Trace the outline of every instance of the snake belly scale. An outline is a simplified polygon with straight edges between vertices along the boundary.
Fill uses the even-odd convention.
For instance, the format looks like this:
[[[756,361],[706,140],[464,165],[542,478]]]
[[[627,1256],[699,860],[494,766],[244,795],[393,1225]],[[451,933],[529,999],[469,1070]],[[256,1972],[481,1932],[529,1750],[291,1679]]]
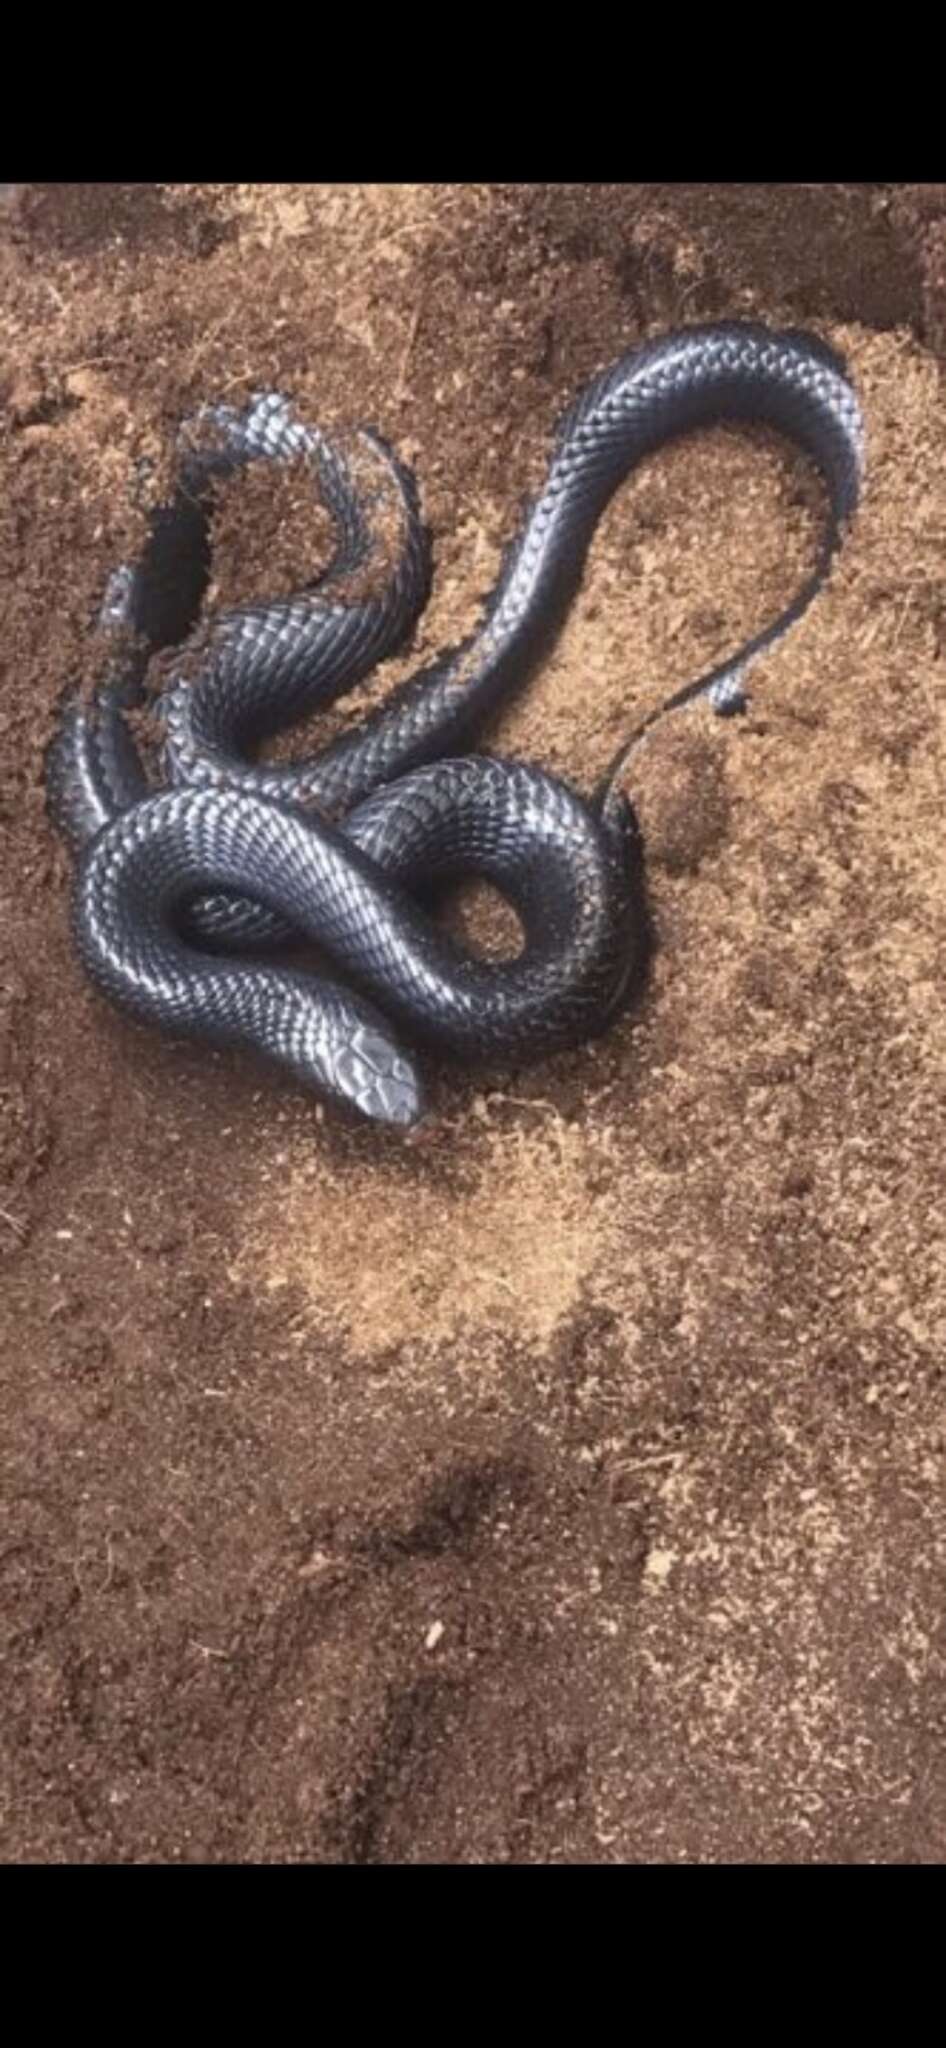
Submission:
[[[92,981],[119,1006],[174,1033],[254,1048],[328,1098],[385,1124],[412,1125],[423,1112],[423,1085],[414,1047],[431,1044],[469,1060],[525,1059],[579,1042],[607,1026],[632,988],[643,942],[639,839],[619,771],[656,719],[703,696],[724,716],[744,708],[747,665],[791,626],[815,597],[858,501],[863,464],[862,414],[843,361],[820,340],[799,332],[734,322],[679,330],[628,353],[585,388],[558,429],[544,486],[525,517],[475,631],[315,756],[286,765],[255,761],[253,744],[348,691],[406,639],[430,591],[430,553],[413,478],[378,434],[360,429],[353,458],[298,418],[284,396],[264,392],[242,409],[210,405],[182,432],[174,492],[151,516],[142,556],[112,577],[98,624],[101,676],[89,700],[67,692],[46,764],[49,810],[76,855],[73,925],[79,957]],[[830,508],[815,570],[783,615],[723,664],[679,689],[636,729],[592,802],[535,766],[468,753],[487,715],[525,681],[567,614],[602,510],[638,460],[680,433],[720,422],[766,423],[801,447],[821,472]],[[290,598],[239,607],[198,623],[210,573],[210,521],[215,485],[250,461],[305,462],[336,526],[337,550],[319,581]],[[472,957],[445,933],[434,914],[435,891],[466,875],[490,880],[517,909],[525,936],[520,954],[498,963]],[[163,729],[166,787],[150,786],[125,715],[146,699],[152,656],[181,647],[155,706]],[[315,941],[327,973],[285,965],[278,948],[299,937]]]

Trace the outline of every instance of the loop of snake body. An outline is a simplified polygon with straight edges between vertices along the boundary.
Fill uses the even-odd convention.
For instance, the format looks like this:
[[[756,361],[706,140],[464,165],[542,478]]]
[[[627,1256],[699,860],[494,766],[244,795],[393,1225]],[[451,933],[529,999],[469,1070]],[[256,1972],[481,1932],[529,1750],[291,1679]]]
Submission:
[[[545,483],[509,549],[477,630],[314,757],[287,766],[253,762],[252,744],[345,693],[405,640],[429,594],[430,554],[412,477],[377,434],[359,432],[356,467],[279,394],[263,393],[242,410],[210,405],[182,434],[174,494],[151,517],[142,557],[113,577],[98,624],[103,672],[90,702],[68,694],[46,764],[49,810],[76,855],[73,924],[79,956],[93,982],[118,1005],[175,1033],[254,1047],[325,1096],[382,1123],[412,1125],[424,1108],[415,1044],[434,1044],[469,1059],[526,1058],[577,1042],[606,1026],[632,987],[643,941],[639,837],[618,773],[656,719],[704,695],[724,715],[744,708],[747,664],[785,632],[814,598],[858,501],[864,454],[861,412],[843,361],[817,338],[733,322],[676,331],[625,356],[586,387],[559,427]],[[822,473],[830,510],[816,568],[785,613],[724,664],[680,689],[638,726],[590,803],[538,767],[466,753],[488,713],[524,681],[565,616],[603,509],[640,457],[697,426],[741,421],[771,425],[802,447]],[[320,580],[291,598],[233,608],[195,631],[210,575],[210,515],[218,481],[257,459],[306,463],[337,527],[337,551]],[[435,921],[433,892],[470,874],[493,882],[519,911],[525,942],[516,959],[492,963],[467,955]],[[163,724],[167,788],[151,790],[125,715],[145,700],[151,656],[183,643],[187,654],[156,704]],[[331,971],[306,973],[264,956],[285,939],[314,939]],[[396,562],[378,591],[377,567],[393,519],[399,533]]]

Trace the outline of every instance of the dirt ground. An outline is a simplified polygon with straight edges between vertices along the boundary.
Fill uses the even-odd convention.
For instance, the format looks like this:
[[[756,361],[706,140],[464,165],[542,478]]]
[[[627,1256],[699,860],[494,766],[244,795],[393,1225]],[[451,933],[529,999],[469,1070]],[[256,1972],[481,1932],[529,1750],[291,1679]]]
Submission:
[[[944,891],[942,873],[946,514],[946,187],[245,187],[31,187],[0,196],[0,1263],[0,1853],[7,1862],[939,1862],[946,1851],[943,1450]],[[160,1038],[109,1011],[81,980],[68,940],[68,862],[44,819],[42,759],[60,692],[87,660],[89,626],[108,571],[141,537],[129,490],[139,456],[161,463],[179,417],[207,397],[282,387],[316,420],[376,424],[416,466],[435,544],[435,592],[412,651],[372,679],[369,696],[469,627],[546,459],[553,422],[584,379],[638,339],[674,322],[735,313],[809,324],[847,352],[867,411],[870,462],[863,509],[826,594],[754,678],[750,717],[723,724],[702,710],[657,732],[628,777],[646,839],[657,953],[642,1001],[605,1040],[527,1071],[433,1075],[434,1116],[420,1143],[342,1127],[274,1073]],[[640,712],[775,614],[811,560],[820,502],[805,463],[765,436],[713,433],[658,454],[624,487],[599,530],[583,590],[553,656],[488,744],[538,759],[587,789]],[[226,592],[284,588],[325,555],[326,523],[253,487],[252,517],[221,517],[216,575]]]

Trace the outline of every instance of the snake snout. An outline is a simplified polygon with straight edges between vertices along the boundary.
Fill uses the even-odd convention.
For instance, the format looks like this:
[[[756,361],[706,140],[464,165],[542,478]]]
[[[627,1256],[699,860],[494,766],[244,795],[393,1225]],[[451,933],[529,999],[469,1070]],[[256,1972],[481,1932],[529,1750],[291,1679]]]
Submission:
[[[393,1042],[371,1027],[362,1027],[355,1031],[337,1059],[334,1078],[337,1089],[359,1112],[375,1121],[408,1128],[419,1120],[425,1107],[422,1085],[417,1069],[398,1051]]]

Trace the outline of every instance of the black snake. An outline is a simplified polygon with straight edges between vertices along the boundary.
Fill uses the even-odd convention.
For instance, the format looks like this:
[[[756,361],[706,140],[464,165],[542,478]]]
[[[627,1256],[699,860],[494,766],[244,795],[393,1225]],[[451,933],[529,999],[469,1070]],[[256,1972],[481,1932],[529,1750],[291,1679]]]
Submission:
[[[656,718],[705,694],[721,713],[743,709],[746,665],[800,616],[819,588],[858,499],[863,456],[861,413],[842,359],[814,337],[738,322],[680,330],[627,354],[585,388],[559,428],[546,481],[509,549],[477,630],[313,758],[287,766],[254,763],[251,744],[347,691],[405,639],[428,596],[431,559],[412,477],[377,434],[359,432],[353,461],[271,392],[238,409],[209,406],[182,436],[174,495],[151,516],[143,555],[113,578],[99,622],[103,668],[91,702],[68,695],[46,765],[51,815],[76,852],[74,934],[90,978],[119,1005],[176,1033],[257,1048],[325,1095],[386,1123],[414,1123],[423,1093],[410,1042],[431,1042],[468,1058],[525,1057],[580,1041],[612,1019],[632,983],[642,941],[639,846],[631,807],[617,785],[619,767]],[[534,766],[465,754],[485,716],[525,679],[561,622],[578,585],[592,534],[611,495],[641,457],[687,429],[723,421],[763,422],[789,436],[817,463],[831,511],[815,571],[784,614],[722,666],[679,690],[636,729],[592,804]],[[290,598],[227,610],[194,635],[210,574],[210,515],[217,481],[257,458],[307,462],[338,529],[336,555],[317,583]],[[468,955],[435,921],[432,892],[469,874],[492,881],[517,909],[525,936],[515,959],[492,963]],[[168,787],[151,792],[125,714],[143,701],[151,656],[185,641],[189,652],[160,696]],[[257,956],[300,933],[315,941],[339,980]],[[376,568],[393,520],[399,534],[396,563],[378,590]]]

